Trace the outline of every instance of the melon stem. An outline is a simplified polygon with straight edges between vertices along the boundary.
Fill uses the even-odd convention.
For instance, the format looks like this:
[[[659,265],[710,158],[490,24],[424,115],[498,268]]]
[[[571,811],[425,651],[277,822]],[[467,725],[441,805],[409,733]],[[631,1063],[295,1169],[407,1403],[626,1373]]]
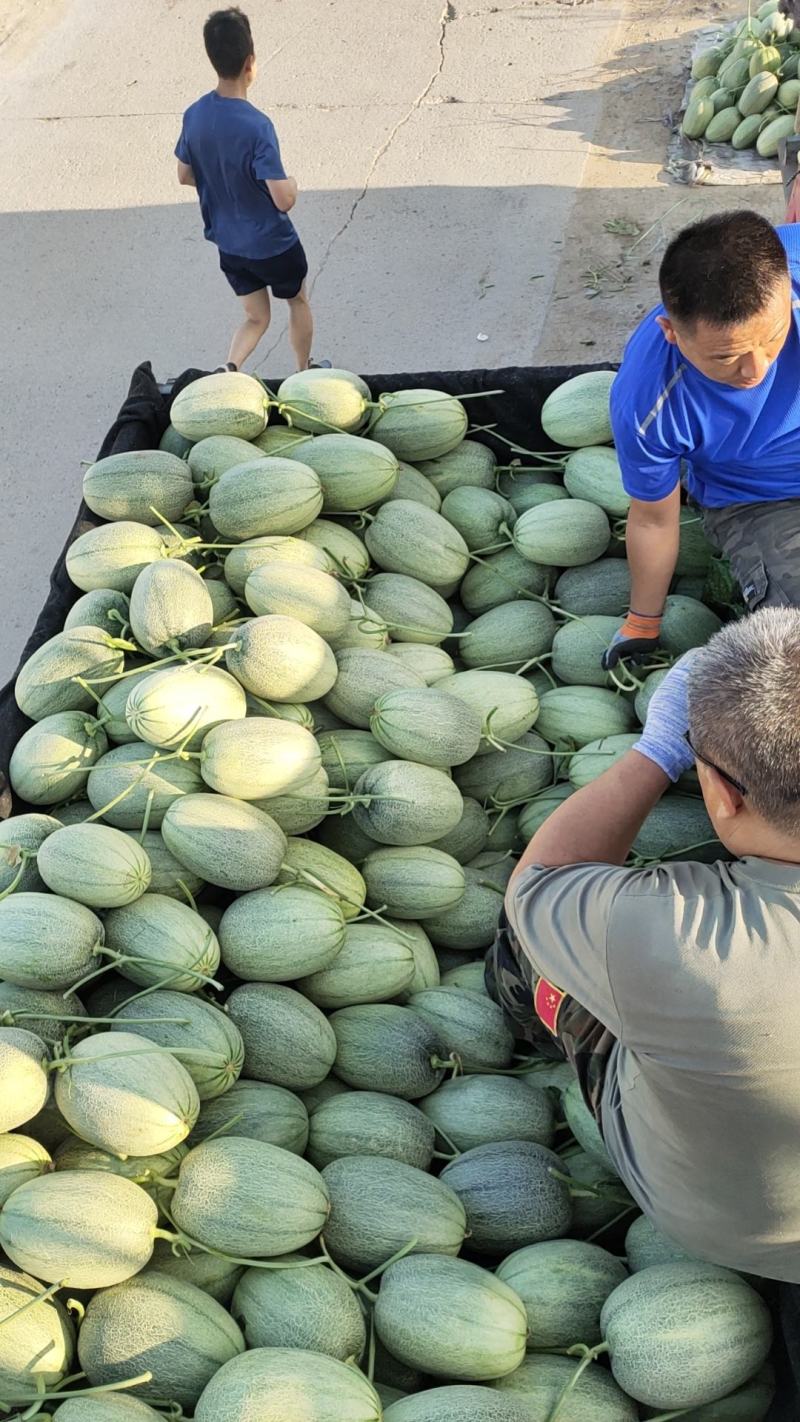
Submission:
[[[581,1356],[581,1360],[571,1378],[562,1391],[549,1415],[547,1422],[557,1422],[559,1415],[563,1413],[564,1405],[576,1386],[582,1374],[599,1355],[609,1352],[607,1343],[602,1343],[590,1349],[585,1345],[579,1344],[568,1350],[568,1356]]]
[[[152,1381],[152,1373],[148,1371],[133,1377],[117,1382],[67,1391],[63,1390],[64,1384],[86,1376],[83,1372],[62,1380],[59,1390],[34,1392],[21,1390],[14,1395],[4,1395],[1,1403],[4,1411],[9,1406],[16,1406],[35,1403],[41,1406],[55,1399],[66,1399],[80,1397],[101,1395],[135,1387]]]
[[[36,1304],[47,1301],[66,1285],[66,1280],[62,1280],[52,1284],[41,1292],[34,1295],[18,1308],[0,1318],[0,1327],[21,1315]]]
[[[532,451],[520,445],[497,432],[496,425],[491,424],[487,425],[471,425],[468,434],[475,432],[486,432],[515,452],[539,460],[545,465],[563,469],[570,452],[559,454],[552,451]]]
[[[16,890],[23,876],[28,859],[36,859],[36,851],[28,851],[19,846],[18,851],[20,855],[20,863],[16,873],[9,884],[0,894],[0,902]]]
[[[633,1201],[627,1207],[623,1209],[609,1221],[605,1223],[587,1237],[586,1243],[594,1242],[633,1211],[638,1208]]]

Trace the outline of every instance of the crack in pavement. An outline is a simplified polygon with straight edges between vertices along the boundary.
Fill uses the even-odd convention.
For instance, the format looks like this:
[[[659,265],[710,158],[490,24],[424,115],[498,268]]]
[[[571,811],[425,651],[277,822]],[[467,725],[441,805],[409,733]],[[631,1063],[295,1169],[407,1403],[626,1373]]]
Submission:
[[[314,290],[327,265],[334,248],[353,223],[358,210],[368,192],[377,167],[390,148],[398,134],[425,101],[444,68],[446,31],[449,25],[457,16],[452,0],[445,0],[439,20],[437,43],[438,59],[433,71],[423,88],[374,154],[362,187],[353,200],[347,217],[330,239],[319,263],[309,289],[309,296],[313,295]],[[281,334],[267,350],[255,368],[260,371],[274,353],[283,338]]]

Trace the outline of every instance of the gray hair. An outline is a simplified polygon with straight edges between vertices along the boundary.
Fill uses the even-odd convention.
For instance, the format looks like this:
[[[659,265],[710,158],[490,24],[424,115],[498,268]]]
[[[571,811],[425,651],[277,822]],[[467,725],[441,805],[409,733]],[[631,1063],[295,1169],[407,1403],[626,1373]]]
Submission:
[[[788,607],[766,608],[722,628],[692,659],[688,692],[690,736],[697,751],[746,786],[750,804],[766,821],[788,833],[800,833],[800,609]]]

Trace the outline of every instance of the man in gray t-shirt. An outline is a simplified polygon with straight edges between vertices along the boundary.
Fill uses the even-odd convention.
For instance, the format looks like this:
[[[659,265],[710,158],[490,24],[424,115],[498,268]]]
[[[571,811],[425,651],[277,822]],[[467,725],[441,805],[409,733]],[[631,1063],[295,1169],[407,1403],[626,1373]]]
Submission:
[[[602,1046],[591,1073],[577,1069],[586,1100],[594,1108],[607,1148],[626,1187],[657,1225],[691,1252],[723,1265],[800,1284],[800,610],[769,608],[726,628],[671,670],[651,702],[645,731],[638,745],[595,781],[568,798],[536,832],[511,878],[506,899],[508,941],[528,980],[527,1011],[541,1035],[556,1044],[576,1005],[585,1020],[578,1037]],[[622,867],[644,820],[667,789],[695,764],[711,822],[733,862],[660,864],[642,870]],[[605,1070],[595,1093],[598,1059]]]

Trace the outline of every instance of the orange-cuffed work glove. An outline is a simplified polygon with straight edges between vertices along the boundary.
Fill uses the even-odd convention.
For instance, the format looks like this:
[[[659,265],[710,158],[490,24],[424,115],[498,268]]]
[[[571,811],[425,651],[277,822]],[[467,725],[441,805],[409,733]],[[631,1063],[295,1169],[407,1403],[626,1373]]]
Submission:
[[[662,616],[641,614],[631,609],[600,660],[605,671],[613,668],[622,660],[637,662],[642,660],[658,646]]]

